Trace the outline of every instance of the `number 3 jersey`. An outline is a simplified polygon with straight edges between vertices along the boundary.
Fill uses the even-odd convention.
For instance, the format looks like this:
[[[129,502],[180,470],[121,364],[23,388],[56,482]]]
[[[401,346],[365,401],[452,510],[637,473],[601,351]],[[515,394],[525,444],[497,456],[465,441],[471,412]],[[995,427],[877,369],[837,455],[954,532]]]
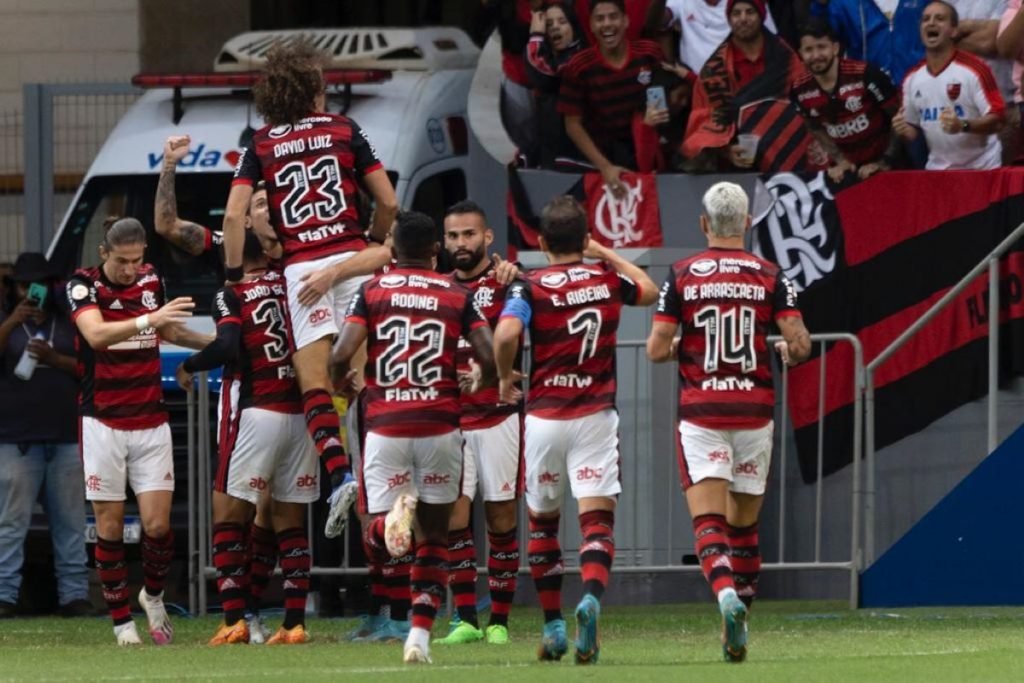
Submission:
[[[603,263],[590,265],[579,262],[551,266],[532,271],[509,287],[502,317],[509,315],[523,302],[528,306],[532,361],[526,409],[528,414],[543,418],[566,420],[586,416],[615,406],[616,389],[616,338],[622,304],[636,305],[640,290],[635,283]]]
[[[291,125],[267,126],[257,131],[237,162],[233,184],[255,185],[260,180],[266,180],[272,223],[277,231],[284,253],[284,265],[313,260],[340,253],[362,250],[365,246],[359,208],[359,183],[364,176],[383,167],[373,147],[357,124],[345,116],[316,112]]]
[[[446,277],[427,270],[396,268],[365,283],[351,303],[345,323],[362,325],[368,329],[365,407],[366,430],[390,437],[436,436],[459,428],[461,411],[456,364],[459,339],[488,324],[468,289]]]
[[[789,316],[798,316],[796,291],[777,265],[738,249],[713,248],[675,263],[662,288],[654,317],[655,321],[682,325],[682,337],[678,351],[680,382],[679,419],[712,429],[755,429],[773,418],[774,394],[767,336],[774,321]]]
[[[240,410],[253,407],[284,413],[302,413],[301,398],[291,360],[291,347],[285,315],[286,299],[284,278],[278,271],[268,271],[254,279],[222,288],[216,293],[213,309],[213,316],[220,333],[222,326],[235,325],[240,327],[240,348],[236,359],[225,366],[223,396]]]

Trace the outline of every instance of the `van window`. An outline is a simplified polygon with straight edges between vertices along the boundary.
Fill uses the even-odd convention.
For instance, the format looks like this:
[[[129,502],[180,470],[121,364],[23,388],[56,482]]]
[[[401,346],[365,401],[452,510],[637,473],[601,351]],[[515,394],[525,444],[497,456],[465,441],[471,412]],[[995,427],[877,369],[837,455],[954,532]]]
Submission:
[[[195,258],[178,249],[156,235],[153,227],[154,199],[158,177],[154,175],[132,175],[128,176],[100,176],[91,178],[73,206],[53,252],[52,261],[64,276],[79,267],[92,267],[99,263],[98,246],[102,239],[103,223],[108,216],[131,216],[140,220],[148,232],[146,261],[153,264],[164,279],[167,297],[192,296],[196,303],[195,314],[208,315],[214,293],[224,283],[220,253],[211,253]],[[223,222],[224,204],[230,188],[231,173],[205,173],[201,174],[177,174],[176,185],[179,215],[184,219],[219,230]]]
[[[432,218],[440,226],[447,208],[457,202],[466,198],[466,181],[463,171],[459,169],[452,169],[429,177],[418,185],[412,204],[412,210],[424,213]]]

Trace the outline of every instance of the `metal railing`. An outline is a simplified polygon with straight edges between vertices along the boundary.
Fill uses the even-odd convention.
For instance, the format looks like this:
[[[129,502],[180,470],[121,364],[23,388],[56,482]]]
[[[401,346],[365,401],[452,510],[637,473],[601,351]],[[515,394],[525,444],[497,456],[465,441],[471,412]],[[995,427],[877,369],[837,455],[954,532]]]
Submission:
[[[865,517],[864,566],[870,566],[875,558],[876,490],[875,405],[875,372],[904,345],[917,334],[968,287],[988,268],[988,388],[987,411],[987,447],[990,454],[998,445],[998,384],[1000,305],[999,278],[999,262],[1001,257],[1024,236],[1024,223],[1022,223],[936,302],[907,329],[880,352],[865,368],[864,392],[865,396],[865,422],[866,478],[864,510]]]
[[[624,485],[616,515],[616,553],[613,574],[653,574],[702,571],[699,564],[681,564],[677,552],[693,551],[692,529],[680,487],[674,456],[677,432],[678,372],[671,364],[656,372],[645,356],[646,341],[636,340],[618,343],[619,390],[617,398],[620,420],[620,468]],[[850,518],[825,519],[823,512],[823,460],[824,398],[818,402],[819,431],[813,533],[813,554],[788,559],[787,510],[788,412],[786,399],[790,384],[787,370],[783,367],[777,399],[781,402],[781,417],[778,427],[778,484],[777,501],[779,516],[777,560],[763,563],[762,570],[830,570],[850,573],[849,601],[852,608],[858,603],[858,573],[861,567],[861,459],[863,354],[859,340],[852,334],[815,334],[811,341],[821,345],[822,360],[826,344],[848,343],[854,348],[854,467]],[[208,605],[207,580],[216,576],[210,553],[210,506],[211,476],[209,384],[204,373],[199,379],[200,390],[189,395],[188,443],[189,503],[189,603],[192,613],[206,613]],[[848,530],[850,535],[849,559],[824,561],[823,537]],[[340,567],[313,566],[313,576],[367,574],[366,568],[350,566],[347,551]],[[563,548],[576,548],[580,539],[575,523],[561,524],[560,538]],[[519,574],[529,574],[526,549],[528,531],[525,524],[519,524],[522,562]],[[575,504],[567,488],[562,518],[574,520]],[[579,573],[575,552],[565,552],[566,573]],[[823,391],[826,369],[822,361],[820,387]],[[345,530],[344,547],[349,549],[349,528]],[[524,502],[519,519],[526,519]],[[312,524],[307,529],[312,542]]]

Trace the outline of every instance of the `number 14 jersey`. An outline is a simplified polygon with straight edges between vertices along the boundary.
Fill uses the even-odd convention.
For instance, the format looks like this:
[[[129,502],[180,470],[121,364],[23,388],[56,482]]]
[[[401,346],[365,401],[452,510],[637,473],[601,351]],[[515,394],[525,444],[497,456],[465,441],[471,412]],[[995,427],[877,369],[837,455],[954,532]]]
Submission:
[[[615,406],[616,389],[616,338],[622,304],[636,305],[640,291],[635,283],[602,263],[593,265],[577,262],[551,266],[529,272],[510,286],[506,295],[506,307],[513,301],[522,299],[530,308],[531,371],[526,410],[528,414],[543,418],[566,420],[586,416]]]
[[[655,321],[682,325],[682,338],[678,350],[680,385],[679,419],[712,429],[755,429],[765,424],[773,418],[774,394],[767,336],[774,321],[787,316],[799,315],[794,287],[777,265],[739,249],[712,248],[675,263],[662,288],[654,317]]]

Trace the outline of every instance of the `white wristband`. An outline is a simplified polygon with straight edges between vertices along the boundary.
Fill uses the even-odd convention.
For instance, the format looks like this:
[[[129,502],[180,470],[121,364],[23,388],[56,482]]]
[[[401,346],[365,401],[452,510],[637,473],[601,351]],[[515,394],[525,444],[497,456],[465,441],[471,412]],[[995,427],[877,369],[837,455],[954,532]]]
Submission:
[[[148,313],[135,318],[135,324],[138,331],[141,332],[146,329],[150,327],[149,317]]]

